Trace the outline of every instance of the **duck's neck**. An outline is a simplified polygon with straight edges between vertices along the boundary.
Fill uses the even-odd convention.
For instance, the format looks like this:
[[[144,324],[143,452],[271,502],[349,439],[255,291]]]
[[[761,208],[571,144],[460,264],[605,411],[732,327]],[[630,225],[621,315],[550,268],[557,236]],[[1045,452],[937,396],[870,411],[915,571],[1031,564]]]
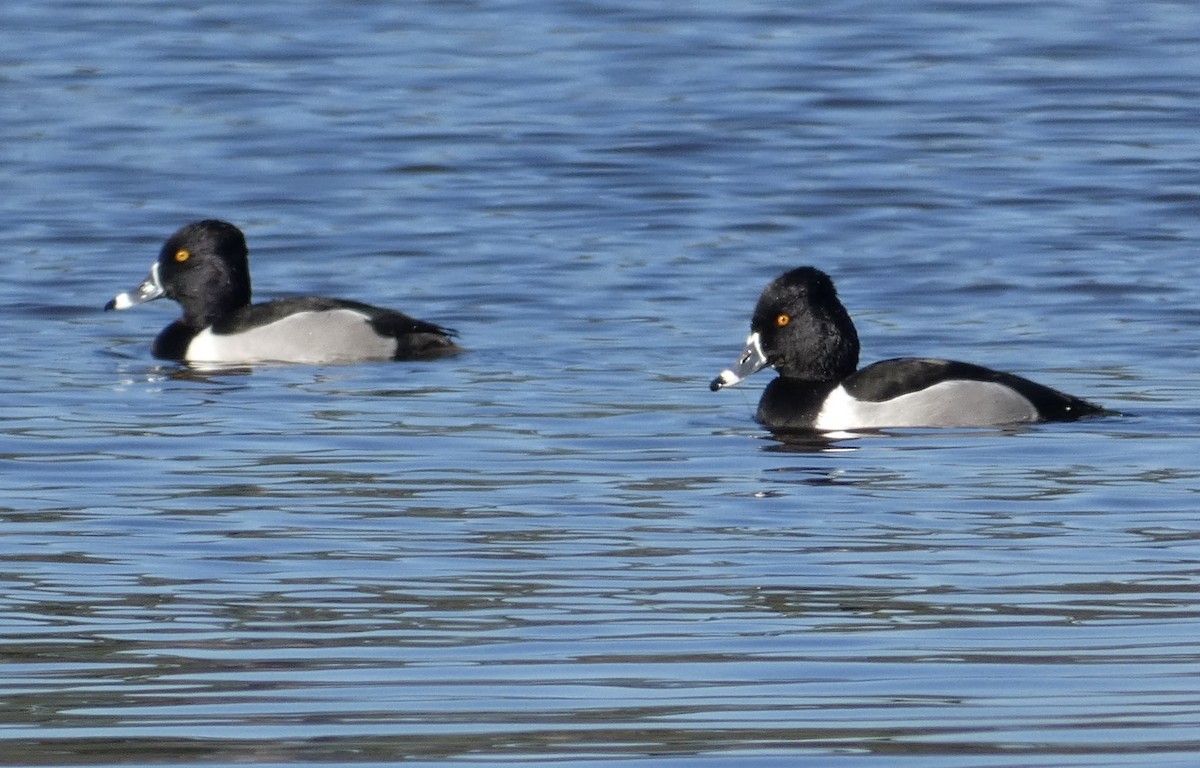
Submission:
[[[835,384],[847,378],[857,370],[859,355],[859,343],[852,324],[839,335],[815,334],[807,338],[799,349],[794,349],[782,359],[776,361],[775,366],[781,378],[815,384]]]
[[[248,279],[243,282],[229,280],[223,274],[215,279],[203,295],[190,295],[182,294],[175,297],[183,309],[183,322],[199,330],[208,327],[221,318],[249,305],[251,301],[251,291]],[[212,290],[213,284],[221,290]]]

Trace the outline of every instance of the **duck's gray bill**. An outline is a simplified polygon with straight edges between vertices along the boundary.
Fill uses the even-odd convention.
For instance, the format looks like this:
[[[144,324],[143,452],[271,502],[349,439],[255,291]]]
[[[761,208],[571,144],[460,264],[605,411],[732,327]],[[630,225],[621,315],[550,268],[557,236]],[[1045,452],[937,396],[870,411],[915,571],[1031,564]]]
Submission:
[[[748,337],[745,347],[737,362],[732,367],[721,372],[710,384],[710,390],[715,392],[725,387],[733,386],[747,377],[769,365],[770,363],[763,353],[759,334],[755,332]]]
[[[151,268],[150,273],[142,283],[131,291],[120,293],[105,305],[105,310],[121,310],[160,298],[164,295],[164,289],[159,278],[159,266],[157,262]]]

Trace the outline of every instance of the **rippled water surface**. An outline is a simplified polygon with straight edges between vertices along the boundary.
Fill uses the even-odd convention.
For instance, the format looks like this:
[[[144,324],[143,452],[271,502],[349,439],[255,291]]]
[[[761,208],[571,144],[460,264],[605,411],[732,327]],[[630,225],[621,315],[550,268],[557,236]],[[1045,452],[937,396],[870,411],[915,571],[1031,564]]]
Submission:
[[[1192,766],[1200,746],[1200,448],[1196,426],[1200,208],[1200,12],[1189,2],[708,2],[112,3],[15,1],[0,8],[0,224],[5,322],[0,344],[0,764],[420,762],[744,766]],[[779,442],[751,419],[766,374],[715,395],[705,385],[739,351],[757,292],[779,271],[808,262],[831,272],[858,323],[866,360],[909,354],[957,357],[1021,373],[1121,411],[1121,416],[1008,431],[909,431],[830,441]],[[167,302],[105,315],[104,302],[139,281],[170,231],[198,217],[227,217],[248,233],[258,297],[321,293],[385,304],[458,329],[467,355],[431,362],[199,372],[153,360],[148,344],[177,310]]]

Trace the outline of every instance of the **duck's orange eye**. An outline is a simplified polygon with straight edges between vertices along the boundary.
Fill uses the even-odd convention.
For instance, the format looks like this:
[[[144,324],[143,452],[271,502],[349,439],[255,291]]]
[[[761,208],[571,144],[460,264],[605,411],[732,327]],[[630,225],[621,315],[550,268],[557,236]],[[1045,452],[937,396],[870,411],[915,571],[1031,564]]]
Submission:
[[[191,257],[191,253],[186,249],[179,249],[174,255],[174,260],[181,263],[187,261]]]
[[[789,323],[791,319],[788,314],[779,314],[776,318],[776,323],[777,327],[784,327]]]

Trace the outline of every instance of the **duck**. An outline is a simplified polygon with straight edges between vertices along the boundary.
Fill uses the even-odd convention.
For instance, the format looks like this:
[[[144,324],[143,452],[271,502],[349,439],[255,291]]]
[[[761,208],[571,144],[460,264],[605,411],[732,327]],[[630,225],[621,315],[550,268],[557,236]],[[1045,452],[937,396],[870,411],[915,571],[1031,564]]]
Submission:
[[[960,361],[930,358],[892,358],[858,368],[860,343],[853,321],[839,298],[832,279],[818,268],[806,266],[784,272],[762,291],[750,321],[751,332],[737,361],[709,384],[713,392],[732,386],[764,368],[773,367],[779,375],[764,389],[754,418],[771,431],[847,432],[893,428],[956,427],[999,427],[1033,422],[1072,421],[1105,413],[1103,407],[1011,373]]]
[[[243,231],[227,221],[208,219],[186,223],[166,240],[147,277],[134,289],[120,293],[107,303],[104,310],[122,310],[164,297],[178,302],[183,314],[159,333],[150,350],[156,358],[197,364],[236,365],[255,363],[290,363],[317,364],[393,360],[425,360],[445,357],[463,352],[454,339],[456,331],[396,311],[346,299],[307,295],[252,304],[249,253]]]

